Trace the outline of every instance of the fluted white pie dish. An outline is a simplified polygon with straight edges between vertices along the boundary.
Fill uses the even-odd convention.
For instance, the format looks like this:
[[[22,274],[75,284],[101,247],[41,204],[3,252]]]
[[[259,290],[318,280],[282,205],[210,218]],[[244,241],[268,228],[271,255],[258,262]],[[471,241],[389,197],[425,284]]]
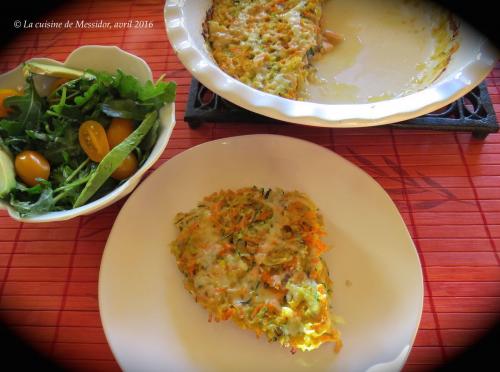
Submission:
[[[260,91],[242,83],[225,73],[214,61],[202,35],[202,25],[213,0],[167,0],[164,8],[165,24],[170,42],[180,60],[196,79],[212,91],[235,104],[249,110],[275,119],[312,126],[333,127],[356,127],[373,126],[402,121],[426,114],[447,105],[465,94],[481,82],[492,69],[497,59],[497,51],[489,43],[486,38],[479,34],[464,22],[460,21],[458,25],[458,40],[459,48],[452,56],[445,70],[438,79],[420,91],[401,97],[372,103],[326,104],[291,100]]]

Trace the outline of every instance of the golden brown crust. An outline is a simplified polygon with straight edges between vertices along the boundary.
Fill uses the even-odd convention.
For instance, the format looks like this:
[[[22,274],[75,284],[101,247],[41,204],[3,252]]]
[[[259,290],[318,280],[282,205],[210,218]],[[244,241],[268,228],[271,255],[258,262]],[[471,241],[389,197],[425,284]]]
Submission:
[[[206,197],[198,207],[187,213],[179,213],[174,220],[180,232],[177,238],[172,244],[172,251],[176,258],[179,269],[183,274],[185,287],[216,321],[231,319],[243,328],[265,335],[269,341],[279,341],[282,345],[303,350],[313,350],[328,341],[340,346],[340,336],[331,319],[329,304],[332,283],[325,263],[320,255],[329,248],[321,240],[324,234],[323,219],[317,208],[307,196],[295,191],[269,190],[253,187],[236,190],[224,190]]]
[[[214,59],[225,72],[246,84],[260,90],[287,98],[298,99],[300,91],[311,71],[310,58],[321,50],[322,40],[320,22],[322,10],[322,0],[256,0],[252,1],[214,0],[203,26],[203,34],[211,49]]]

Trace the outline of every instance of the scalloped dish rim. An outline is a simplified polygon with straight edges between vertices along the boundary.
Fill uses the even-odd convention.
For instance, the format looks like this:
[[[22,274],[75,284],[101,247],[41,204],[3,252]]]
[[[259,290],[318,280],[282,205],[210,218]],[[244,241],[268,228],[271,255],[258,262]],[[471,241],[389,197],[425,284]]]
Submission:
[[[249,86],[228,75],[211,59],[206,56],[194,43],[184,16],[184,7],[190,2],[186,0],[167,0],[164,9],[164,17],[168,38],[177,56],[194,77],[210,90],[235,104],[253,112],[278,120],[311,126],[339,128],[349,128],[375,126],[408,120],[431,112],[443,107],[469,92],[485,78],[494,66],[497,56],[496,50],[484,39],[475,58],[461,66],[457,73],[414,93],[402,97],[371,103],[349,104],[324,104],[291,100],[260,91]]]

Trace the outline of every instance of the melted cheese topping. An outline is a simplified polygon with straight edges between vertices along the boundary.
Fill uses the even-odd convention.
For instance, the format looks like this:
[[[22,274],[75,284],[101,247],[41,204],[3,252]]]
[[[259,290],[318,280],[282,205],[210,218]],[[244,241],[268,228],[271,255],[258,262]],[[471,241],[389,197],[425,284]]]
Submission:
[[[456,26],[450,14],[437,6],[417,0],[309,0],[214,0],[204,25],[204,36],[215,60],[222,70],[245,84],[260,90],[287,98],[320,103],[357,103],[376,102],[406,95],[421,90],[436,80],[446,68],[452,55],[458,48],[456,37]]]
[[[334,342],[337,350],[341,347],[340,333],[335,329],[329,309],[332,283],[326,266],[320,255],[329,248],[320,239],[325,234],[322,217],[313,202],[304,194],[296,191],[270,190],[253,187],[232,191],[221,191],[208,196],[192,212],[176,214],[175,223],[179,230],[179,236],[170,246],[176,258],[178,267],[185,277],[185,287],[203,307],[209,311],[210,319],[221,320],[231,319],[243,328],[252,330],[258,335],[264,334],[269,341],[277,341],[286,347],[303,350],[312,350],[327,342]]]
[[[322,10],[322,0],[242,0],[238,1],[228,0],[214,0],[205,25],[205,36],[212,50],[214,59],[225,72],[246,84],[258,89],[288,98],[297,99],[300,90],[304,84],[311,68],[309,59],[315,53],[320,51],[321,39],[319,26]]]

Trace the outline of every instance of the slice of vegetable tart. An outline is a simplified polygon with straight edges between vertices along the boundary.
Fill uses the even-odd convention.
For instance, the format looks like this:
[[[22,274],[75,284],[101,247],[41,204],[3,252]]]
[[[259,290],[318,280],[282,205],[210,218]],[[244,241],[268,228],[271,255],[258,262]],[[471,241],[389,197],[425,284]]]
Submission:
[[[177,260],[178,267],[184,276],[184,285],[189,292],[209,313],[209,319],[218,321],[231,319],[243,328],[252,330],[259,336],[263,333],[269,341],[279,341],[283,346],[304,351],[312,350],[327,342],[334,342],[336,352],[341,348],[340,332],[335,328],[334,316],[330,312],[332,285],[327,266],[320,255],[329,248],[321,239],[325,234],[322,216],[315,205],[305,194],[295,191],[287,192],[280,189],[269,189],[249,187],[234,191],[230,190],[217,192],[208,196],[194,209],[187,213],[178,213],[174,220],[179,232],[178,237],[171,244],[171,249]]]
[[[204,35],[214,58],[221,69],[238,80],[257,89],[290,99],[299,99],[301,90],[312,70],[311,59],[316,54],[322,52],[324,48],[320,25],[323,0],[302,1],[298,0],[243,0],[239,1],[227,0],[214,0],[204,25]]]

